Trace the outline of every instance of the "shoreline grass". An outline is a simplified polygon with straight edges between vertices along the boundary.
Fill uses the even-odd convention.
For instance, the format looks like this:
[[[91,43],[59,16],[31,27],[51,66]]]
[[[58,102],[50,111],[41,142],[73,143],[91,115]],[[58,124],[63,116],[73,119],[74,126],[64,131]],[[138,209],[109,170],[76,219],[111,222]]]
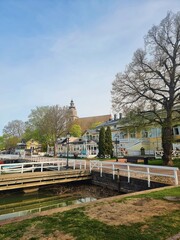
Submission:
[[[167,214],[159,216],[149,218],[146,223],[135,223],[128,226],[126,225],[111,226],[97,220],[91,219],[87,216],[85,210],[86,206],[76,208],[62,212],[57,213],[47,216],[42,216],[36,217],[19,222],[8,224],[0,227],[0,240],[8,240],[12,239],[15,240],[19,240],[27,234],[26,239],[29,240],[47,239],[50,236],[54,236],[55,233],[59,232],[73,236],[73,239],[82,240],[82,239],[87,240],[133,240],[158,240],[165,239],[179,233],[180,225],[180,210],[171,211]],[[175,187],[148,193],[140,194],[133,197],[144,197],[148,198],[149,197],[157,199],[163,199],[164,196],[180,196],[180,187]],[[124,200],[126,197],[124,195]],[[93,207],[93,204],[90,205]],[[112,200],[112,202],[116,200]]]

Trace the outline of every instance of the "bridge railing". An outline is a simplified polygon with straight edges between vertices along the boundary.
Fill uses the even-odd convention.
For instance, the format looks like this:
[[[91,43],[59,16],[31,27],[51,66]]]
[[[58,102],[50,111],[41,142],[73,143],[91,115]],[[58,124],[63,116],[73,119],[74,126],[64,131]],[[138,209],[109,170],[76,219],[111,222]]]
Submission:
[[[161,158],[162,158],[164,153],[163,150],[159,150],[155,151],[155,157],[156,159]],[[173,150],[172,153],[172,158],[180,158],[180,150]]]
[[[82,169],[86,170],[86,161],[84,160],[69,160],[68,163],[68,167],[67,165],[67,161],[65,160],[59,160],[58,158],[58,161],[48,161],[30,162],[17,163],[7,164],[0,164],[0,174],[5,173],[16,173],[33,172],[36,170],[38,170],[42,172],[46,170],[54,170],[59,171],[67,169],[74,169],[72,170],[78,169]]]
[[[1,160],[6,159],[11,159],[15,160],[20,158],[21,157],[17,154],[0,154],[0,159],[3,159]]]
[[[27,156],[22,158],[24,159],[22,160],[33,162],[47,162],[54,161],[52,162],[57,161],[65,161],[65,159],[57,158],[54,157],[50,158],[52,157],[47,157],[33,156]]]
[[[115,175],[120,175],[120,173],[125,173],[126,176],[127,174],[128,183],[130,183],[130,180],[133,176],[133,174],[138,175],[143,175],[147,176],[148,186],[149,188],[151,184],[151,176],[169,177],[174,179],[174,184],[178,186],[178,177],[177,172],[179,169],[175,167],[170,167],[156,166],[148,165],[136,164],[126,163],[106,162],[94,160],[90,161],[90,172],[93,170],[98,170],[100,173],[101,178],[104,170],[104,172],[107,170],[111,172],[112,172],[113,178],[114,179],[115,179]]]

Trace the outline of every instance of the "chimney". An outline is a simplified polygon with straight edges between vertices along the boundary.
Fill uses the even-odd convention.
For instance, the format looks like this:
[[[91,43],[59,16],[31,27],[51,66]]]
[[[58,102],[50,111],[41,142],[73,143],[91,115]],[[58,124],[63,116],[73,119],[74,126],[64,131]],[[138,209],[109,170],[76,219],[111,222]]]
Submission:
[[[114,120],[116,120],[117,119],[117,115],[115,113],[114,115]]]
[[[119,113],[119,119],[123,118],[122,117],[122,113]]]

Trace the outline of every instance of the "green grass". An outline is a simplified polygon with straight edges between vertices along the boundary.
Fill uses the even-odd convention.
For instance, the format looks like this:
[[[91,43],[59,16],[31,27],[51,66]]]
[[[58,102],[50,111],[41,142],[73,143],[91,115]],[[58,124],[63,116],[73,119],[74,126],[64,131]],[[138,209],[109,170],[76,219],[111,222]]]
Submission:
[[[91,219],[85,214],[85,207],[79,207],[79,208],[63,212],[64,213],[57,213],[50,216],[38,217],[20,222],[10,224],[0,227],[0,240],[6,240],[8,239],[17,240],[21,238],[25,232],[29,233],[34,225],[35,230],[33,235],[34,236],[28,239],[35,240],[39,239],[38,233],[41,233],[41,237],[47,238],[51,234],[57,231],[63,232],[72,235],[74,239],[81,240],[137,240],[162,240],[174,235],[178,233],[180,228],[180,210],[169,213],[165,215],[153,217],[148,219],[145,223],[140,223],[132,224],[129,226],[123,225],[115,226],[111,226],[97,220]],[[161,199],[165,196],[180,196],[180,187],[175,187],[177,188],[167,189],[152,193],[140,195],[137,197],[148,197]]]
[[[148,160],[148,165],[152,165],[163,166],[163,160],[161,159],[151,159],[153,160]],[[177,167],[180,168],[180,159],[174,159],[173,162],[174,166],[173,164],[173,167]]]
[[[116,227],[114,226],[110,226],[96,220],[89,219],[85,214],[82,208],[72,210],[61,213],[55,214],[50,217],[42,217],[36,218],[32,220],[27,220],[21,223],[17,223],[5,226],[0,229],[0,239],[10,239],[17,240],[22,237],[24,232],[29,230],[32,225],[36,225],[36,232],[41,232],[45,238],[57,230],[67,233],[73,236],[75,239],[80,240],[84,239],[87,240],[129,240],[152,240],[165,239],[169,237],[178,233],[180,225],[178,221],[180,215],[180,211],[172,212],[166,215],[151,218],[146,224],[146,228],[142,231],[143,223],[137,223],[130,226],[121,225]],[[39,239],[38,235],[34,234],[34,237],[30,239]]]
[[[162,159],[151,159],[153,160],[148,160],[148,165],[155,165],[162,166],[163,164],[163,163]]]
[[[178,197],[180,197],[180,187],[178,186],[179,187],[169,188],[171,189],[166,189],[162,190],[149,193],[145,194],[136,195],[131,197],[130,198],[142,198],[146,197],[147,198],[162,199],[167,196]],[[123,199],[127,199],[125,195],[125,198]],[[128,198],[129,200],[129,196]]]

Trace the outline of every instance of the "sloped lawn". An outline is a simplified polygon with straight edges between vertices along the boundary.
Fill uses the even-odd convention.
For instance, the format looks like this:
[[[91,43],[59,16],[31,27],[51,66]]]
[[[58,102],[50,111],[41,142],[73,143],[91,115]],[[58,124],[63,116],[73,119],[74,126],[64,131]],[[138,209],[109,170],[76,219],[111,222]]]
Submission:
[[[123,196],[125,197],[118,200],[118,197],[107,201],[106,200],[102,201],[67,211],[46,216],[37,217],[25,220],[21,222],[13,223],[1,226],[0,231],[0,239],[5,240],[20,240],[34,240],[38,239],[43,240],[72,240],[74,239],[81,240],[151,240],[166,239],[171,236],[178,234],[180,231],[180,208],[179,201],[169,201],[164,199],[164,197],[171,196],[175,196],[177,199],[180,198],[180,187],[169,189],[167,189],[146,194],[129,197]]]

